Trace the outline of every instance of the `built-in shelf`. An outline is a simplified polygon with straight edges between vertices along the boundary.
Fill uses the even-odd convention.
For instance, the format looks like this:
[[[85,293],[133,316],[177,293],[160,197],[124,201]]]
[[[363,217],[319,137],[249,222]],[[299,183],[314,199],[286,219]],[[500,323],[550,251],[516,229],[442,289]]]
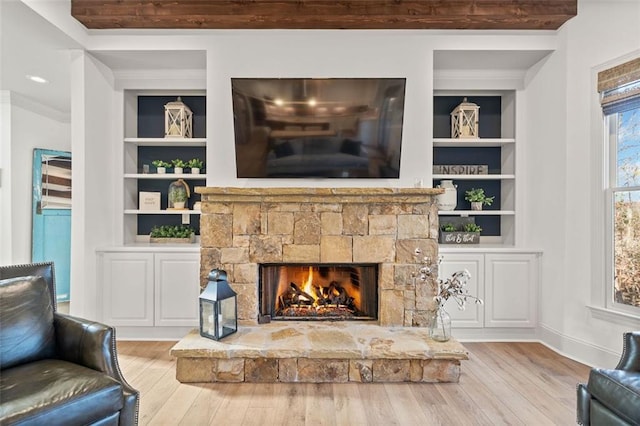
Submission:
[[[173,173],[173,168],[169,168],[168,173],[158,174],[153,162],[157,160],[171,162],[179,158],[186,162],[192,159],[197,159],[205,162],[202,173],[206,167],[207,140],[206,135],[206,96],[204,91],[184,91],[168,90],[164,93],[142,90],[124,90],[124,133],[122,141],[123,165],[122,169],[123,213],[123,245],[145,241],[154,226],[190,224],[198,236],[201,211],[192,209],[201,198],[193,192],[195,186],[203,185],[206,180],[206,173],[192,174],[190,168],[186,167],[183,173]],[[176,137],[164,137],[165,121],[164,106],[169,102],[174,102],[179,95],[192,112],[192,138]],[[167,210],[170,183],[179,179],[185,180],[191,191],[191,195],[187,201],[188,210]],[[140,210],[139,200],[141,192],[160,193],[160,206],[153,206],[155,210]],[[148,173],[141,173],[148,168]]]
[[[501,147],[515,143],[515,139],[507,138],[492,138],[470,139],[466,138],[462,139],[444,138],[433,138],[433,147]]]
[[[511,210],[480,210],[482,211],[474,210],[451,210],[449,211],[438,211],[438,215],[459,216],[489,216],[493,215],[508,216],[515,215],[515,211]]]
[[[515,174],[479,174],[475,175],[461,174],[433,174],[432,177],[434,179],[446,179],[469,180],[504,180],[515,179]]]
[[[123,142],[137,146],[148,146],[159,147],[163,146],[172,147],[179,145],[186,147],[206,147],[206,138],[125,138]]]
[[[200,215],[202,211],[198,210],[143,210],[131,209],[127,209],[123,212],[126,214],[137,215],[143,214],[162,215],[181,215],[185,214],[194,215]]]
[[[516,92],[511,90],[500,91],[479,89],[459,91],[439,90],[434,93],[433,152],[433,166],[486,166],[488,174],[457,174],[445,173],[456,169],[438,169],[432,176],[434,187],[442,184],[442,180],[451,180],[457,189],[457,207],[454,211],[438,211],[441,221],[457,217],[470,217],[482,228],[480,244],[499,244],[503,246],[513,246],[516,241],[516,192],[519,172],[516,167],[515,98]],[[478,138],[451,138],[451,112],[465,98],[481,107],[479,111]],[[470,204],[465,198],[465,192],[474,188],[483,188],[487,196],[494,197],[492,206],[484,210],[470,210]]]
[[[168,173],[162,174],[154,173],[146,174],[128,173],[124,174],[124,178],[131,179],[157,179],[161,180],[174,179],[197,180],[205,180],[206,176],[203,174],[182,174]]]

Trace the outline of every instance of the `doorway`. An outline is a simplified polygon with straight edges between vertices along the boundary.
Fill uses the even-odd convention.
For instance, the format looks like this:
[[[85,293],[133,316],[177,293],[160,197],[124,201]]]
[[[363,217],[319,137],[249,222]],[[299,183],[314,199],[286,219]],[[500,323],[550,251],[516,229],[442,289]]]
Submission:
[[[38,262],[53,261],[55,266],[56,298],[58,302],[70,302],[71,225],[71,177],[72,165],[70,152],[41,149],[34,149],[33,162],[33,191],[32,214],[32,262]]]

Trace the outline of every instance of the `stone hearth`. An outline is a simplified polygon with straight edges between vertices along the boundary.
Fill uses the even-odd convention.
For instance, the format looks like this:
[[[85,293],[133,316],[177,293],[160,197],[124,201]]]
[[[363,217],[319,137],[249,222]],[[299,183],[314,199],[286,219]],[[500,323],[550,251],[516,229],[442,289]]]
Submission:
[[[203,338],[195,331],[183,339],[170,351],[177,359],[177,379],[181,382],[359,382],[459,382],[460,362],[469,358],[465,348],[454,340],[442,343],[429,339],[427,328],[383,327],[371,324],[340,322],[278,322],[257,326],[242,326],[238,332],[219,342]]]
[[[239,321],[244,324],[256,324],[259,310],[258,297],[259,263],[374,263],[379,265],[378,280],[378,325],[383,326],[426,326],[433,307],[434,275],[431,282],[417,284],[410,274],[417,270],[414,254],[416,247],[435,262],[437,258],[438,218],[433,196],[442,192],[440,188],[233,188],[197,187],[196,192],[202,195],[201,238],[201,286],[205,286],[209,271],[214,268],[221,268],[227,271],[231,285],[238,294]]]

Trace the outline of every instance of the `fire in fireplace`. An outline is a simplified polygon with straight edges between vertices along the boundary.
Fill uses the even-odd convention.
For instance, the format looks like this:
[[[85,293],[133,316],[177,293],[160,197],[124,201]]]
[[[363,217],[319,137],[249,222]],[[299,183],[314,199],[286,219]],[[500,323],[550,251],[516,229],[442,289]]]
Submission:
[[[262,316],[269,315],[271,319],[290,320],[377,320],[377,264],[262,264],[260,268],[260,307]]]

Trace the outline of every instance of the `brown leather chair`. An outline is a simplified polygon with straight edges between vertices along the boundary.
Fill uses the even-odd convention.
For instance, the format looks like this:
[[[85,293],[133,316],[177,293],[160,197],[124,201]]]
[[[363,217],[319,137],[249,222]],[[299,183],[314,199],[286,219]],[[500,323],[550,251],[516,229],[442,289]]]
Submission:
[[[577,388],[577,424],[592,425],[640,425],[640,332],[628,332],[623,335],[624,343],[622,356],[615,369],[605,369],[595,368],[591,370],[587,385],[579,384]]]
[[[138,421],[139,392],[127,384],[119,369],[115,341],[115,330],[111,327],[56,312],[54,268],[52,262],[0,267],[0,424],[41,425],[136,425]]]

